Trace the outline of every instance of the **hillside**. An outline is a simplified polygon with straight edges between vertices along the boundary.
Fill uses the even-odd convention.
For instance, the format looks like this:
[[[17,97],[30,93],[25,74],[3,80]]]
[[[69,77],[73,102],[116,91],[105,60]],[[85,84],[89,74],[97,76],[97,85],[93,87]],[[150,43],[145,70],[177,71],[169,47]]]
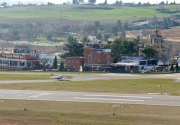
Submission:
[[[121,7],[113,6],[101,6],[95,5],[97,6],[83,5],[59,5],[55,6],[18,6],[6,8],[0,8],[1,13],[0,14],[0,22],[3,23],[7,22],[11,23],[22,22],[38,22],[36,21],[43,22],[60,22],[61,20],[61,13],[62,15],[62,19],[66,20],[66,21],[63,22],[72,21],[82,21],[87,24],[87,21],[97,21],[95,20],[101,21],[105,21],[110,22],[108,21],[125,20],[132,20],[144,18],[152,18],[154,14],[159,17],[166,17],[172,15],[170,14],[164,13],[160,13],[156,12],[156,9],[160,7],[158,6],[151,6],[139,7],[135,7],[119,6]],[[169,9],[170,10],[175,10],[180,7],[180,5],[165,5],[164,7]],[[180,13],[176,13],[176,14],[180,14]]]

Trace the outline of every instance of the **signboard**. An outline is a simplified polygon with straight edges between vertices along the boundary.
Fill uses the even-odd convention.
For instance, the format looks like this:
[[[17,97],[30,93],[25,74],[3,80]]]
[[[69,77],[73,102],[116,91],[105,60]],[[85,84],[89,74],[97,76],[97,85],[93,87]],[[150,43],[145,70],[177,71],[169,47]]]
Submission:
[[[20,59],[21,58],[22,60],[23,56],[24,55],[18,54],[2,54],[2,57],[7,58],[13,58]]]

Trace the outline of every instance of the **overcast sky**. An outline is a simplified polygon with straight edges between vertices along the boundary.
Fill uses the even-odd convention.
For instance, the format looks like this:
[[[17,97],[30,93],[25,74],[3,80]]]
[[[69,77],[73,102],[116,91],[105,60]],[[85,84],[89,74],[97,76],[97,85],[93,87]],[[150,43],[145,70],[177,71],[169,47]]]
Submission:
[[[52,2],[56,4],[61,4],[65,2],[71,2],[72,0],[0,0],[0,3],[7,2],[9,4],[16,4],[20,1],[20,2],[25,4],[28,3],[35,3],[39,4],[43,3]],[[124,4],[125,3],[128,2],[132,2],[139,3],[137,2],[148,3],[146,2],[154,3],[158,3],[164,0],[122,0]],[[115,3],[116,0],[107,0],[107,1],[109,4],[114,3]],[[97,2],[95,3],[102,3],[106,0],[96,0]],[[169,0],[168,0],[169,4],[170,2],[174,2],[174,0]],[[177,2],[175,3],[180,3],[180,0],[175,0]],[[86,2],[89,0],[83,0]],[[165,1],[166,3],[166,0]]]

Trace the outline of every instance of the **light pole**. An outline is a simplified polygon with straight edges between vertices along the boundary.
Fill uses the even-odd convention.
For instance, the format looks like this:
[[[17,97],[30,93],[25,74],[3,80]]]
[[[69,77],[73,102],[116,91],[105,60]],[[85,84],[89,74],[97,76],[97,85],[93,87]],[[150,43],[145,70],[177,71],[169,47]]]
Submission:
[[[99,58],[99,72],[100,70],[100,65],[101,63],[100,62],[101,60]]]

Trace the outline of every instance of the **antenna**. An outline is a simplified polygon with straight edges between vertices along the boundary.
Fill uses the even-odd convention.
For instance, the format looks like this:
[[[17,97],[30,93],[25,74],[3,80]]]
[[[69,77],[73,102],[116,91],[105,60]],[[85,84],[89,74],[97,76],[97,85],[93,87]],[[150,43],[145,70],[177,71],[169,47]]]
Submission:
[[[155,30],[155,35],[157,36],[158,33],[157,28],[157,18],[155,14],[154,15],[153,17]]]

